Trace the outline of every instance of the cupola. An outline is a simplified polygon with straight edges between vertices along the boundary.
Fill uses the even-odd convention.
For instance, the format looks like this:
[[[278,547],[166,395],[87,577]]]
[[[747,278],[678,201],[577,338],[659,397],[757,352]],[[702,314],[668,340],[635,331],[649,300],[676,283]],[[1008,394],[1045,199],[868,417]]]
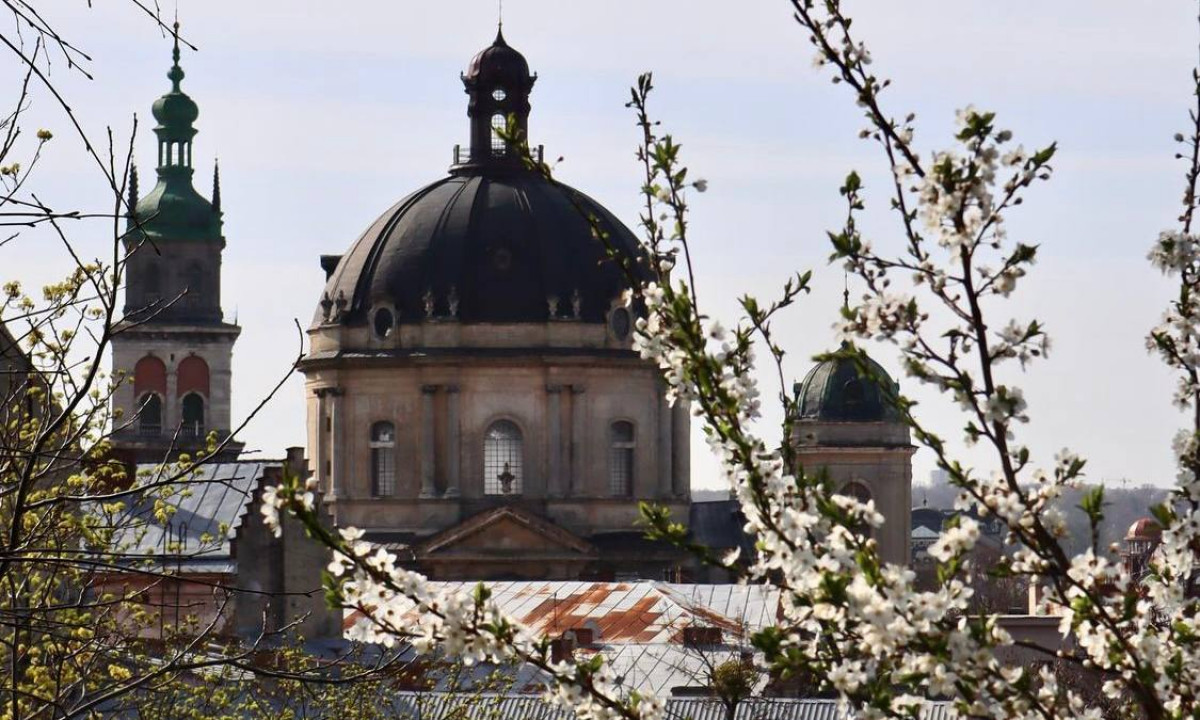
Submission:
[[[536,74],[531,75],[528,63],[522,54],[508,45],[500,28],[492,44],[475,55],[461,79],[469,97],[468,114],[471,122],[470,163],[491,167],[519,166],[522,160],[510,141],[504,140],[499,133],[508,126],[509,118],[513,119],[517,138],[528,142],[529,95],[537,78]]]

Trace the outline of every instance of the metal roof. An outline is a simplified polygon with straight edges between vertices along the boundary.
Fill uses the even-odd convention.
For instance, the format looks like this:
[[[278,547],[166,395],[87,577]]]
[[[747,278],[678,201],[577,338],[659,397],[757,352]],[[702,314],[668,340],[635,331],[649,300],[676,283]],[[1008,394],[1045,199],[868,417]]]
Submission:
[[[545,702],[540,696],[499,695],[460,693],[397,693],[393,706],[411,720],[573,720],[573,713]],[[848,720],[852,716],[838,709],[838,701],[830,699],[750,698],[736,707],[735,720]],[[725,720],[725,708],[714,698],[676,698],[667,701],[666,715],[673,720]],[[922,720],[947,720],[954,716],[949,702],[926,702],[917,716]]]
[[[625,688],[667,697],[680,688],[696,688],[704,684],[708,665],[739,658],[743,651],[750,651],[749,634],[775,623],[780,596],[776,588],[760,585],[677,584],[645,581],[629,582],[516,581],[487,583],[500,610],[538,634],[556,638],[573,629],[589,627],[594,633],[594,641],[576,649],[580,654],[602,653]],[[483,681],[497,670],[508,677],[513,693],[539,693],[549,678],[531,666],[501,668],[485,664],[469,670],[468,686],[483,687]],[[719,628],[721,642],[713,645],[688,643],[684,630],[689,627]],[[476,582],[430,582],[434,592],[472,591]],[[363,619],[359,613],[350,613],[346,619],[347,629]],[[768,677],[764,673],[759,687],[765,686]]]
[[[779,589],[764,585],[680,584],[653,582],[512,581],[485,583],[493,592],[493,600],[504,614],[522,623],[538,634],[557,637],[566,631],[583,627],[593,628],[597,646],[629,644],[683,644],[683,628],[691,626],[720,628],[727,642],[775,623],[779,601]],[[435,582],[429,583],[435,591],[469,593],[477,582]],[[345,618],[348,627],[362,619],[356,612]]]
[[[201,465],[189,477],[173,484],[167,494],[146,493],[110,519],[114,529],[114,544],[122,553],[157,559],[168,558],[169,564],[187,572],[234,572],[237,567],[231,556],[231,540],[235,536],[257,484],[269,462],[232,462]],[[154,473],[162,472],[159,465],[138,465],[138,475],[141,483],[154,483]],[[155,515],[155,501],[162,498],[174,511],[164,524]],[[92,512],[101,512],[93,506]]]

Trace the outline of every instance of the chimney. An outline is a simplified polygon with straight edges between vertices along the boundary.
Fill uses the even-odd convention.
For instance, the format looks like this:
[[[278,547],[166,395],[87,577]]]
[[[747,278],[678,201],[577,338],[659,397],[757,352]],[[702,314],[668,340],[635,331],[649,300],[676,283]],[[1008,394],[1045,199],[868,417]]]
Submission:
[[[595,632],[593,628],[589,627],[576,627],[568,631],[569,634],[573,635],[574,641],[577,646],[590,646],[594,644],[595,640]]]
[[[286,448],[286,463],[290,471],[294,474],[300,477],[307,475],[307,465],[305,457],[305,451],[303,447],[295,446]]]
[[[688,626],[683,629],[683,640],[685,645],[693,646],[706,645],[717,645],[721,644],[723,639],[721,629],[716,627],[694,626]]]
[[[561,637],[551,641],[551,658],[552,662],[566,662],[572,660],[576,644],[574,636],[569,631]]]

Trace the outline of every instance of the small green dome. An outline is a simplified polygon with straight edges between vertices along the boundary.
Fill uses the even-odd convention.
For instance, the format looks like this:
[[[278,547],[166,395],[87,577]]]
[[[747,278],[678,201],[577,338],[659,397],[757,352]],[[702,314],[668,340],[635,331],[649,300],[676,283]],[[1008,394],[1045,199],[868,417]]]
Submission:
[[[869,377],[860,376],[855,360],[848,358],[833,358],[817,364],[797,387],[797,411],[799,420],[821,422],[900,422],[900,415],[876,381]],[[898,392],[899,386],[879,364],[868,358],[872,375]]]
[[[158,124],[156,131],[161,137],[189,141],[195,132],[192,126],[199,114],[198,106],[189,96],[182,92],[180,85],[185,74],[180,65],[179,32],[179,25],[176,21],[174,28],[173,64],[167,75],[172,84],[171,91],[154,102],[152,106],[152,113]]]
[[[157,99],[152,106],[152,114],[162,128],[189,128],[198,118],[199,112],[197,104],[185,93],[173,91]]]

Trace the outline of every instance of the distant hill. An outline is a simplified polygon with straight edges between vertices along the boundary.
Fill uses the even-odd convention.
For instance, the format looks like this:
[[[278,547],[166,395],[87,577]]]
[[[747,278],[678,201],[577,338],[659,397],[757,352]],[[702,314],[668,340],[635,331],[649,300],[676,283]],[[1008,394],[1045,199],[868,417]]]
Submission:
[[[1169,489],[1148,485],[1135,485],[1126,479],[1102,482],[1105,487],[1105,519],[1100,528],[1099,538],[1101,550],[1106,550],[1113,543],[1120,543],[1129,527],[1138,519],[1149,515],[1149,508],[1166,501]],[[1065,548],[1073,554],[1085,550],[1089,542],[1089,530],[1086,515],[1078,508],[1082,494],[1095,485],[1086,485],[1079,489],[1066,491],[1055,506],[1067,516],[1068,537],[1064,544]],[[944,482],[914,484],[912,494],[914,505],[935,508],[951,508],[958,493],[957,489]]]

